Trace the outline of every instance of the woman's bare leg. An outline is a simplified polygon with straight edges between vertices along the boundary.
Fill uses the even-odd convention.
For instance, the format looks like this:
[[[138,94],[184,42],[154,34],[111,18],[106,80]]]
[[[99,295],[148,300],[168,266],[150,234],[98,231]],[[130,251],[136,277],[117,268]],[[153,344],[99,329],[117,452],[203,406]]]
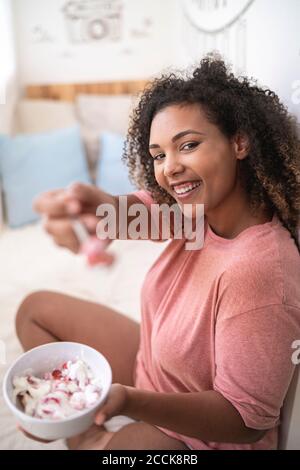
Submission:
[[[143,422],[139,422],[126,425],[117,432],[108,432],[101,426],[100,428],[94,425],[85,433],[77,437],[68,440],[68,445],[70,449],[75,450],[159,450],[185,450],[189,448],[183,442],[173,438],[164,433],[154,426]]]
[[[31,294],[25,298],[18,310],[16,320],[16,330],[22,346],[26,350],[45,343],[57,341],[73,341],[88,344],[103,353],[110,363],[113,371],[113,381],[126,385],[133,386],[133,373],[135,360],[138,348],[140,329],[139,324],[112,309],[105,306],[54,292],[42,291]],[[115,432],[109,432],[102,426],[93,425],[87,432],[68,440],[68,444],[71,449],[101,449],[105,450],[122,449],[187,449],[183,443],[168,436],[155,427],[145,423],[132,423]]]
[[[113,381],[121,384],[133,386],[134,365],[139,343],[140,328],[138,323],[104,305],[86,301],[59,293],[45,291],[41,291],[28,295],[18,309],[16,320],[16,328],[17,334],[24,349],[27,350],[39,345],[56,341],[72,341],[86,344],[100,351],[107,359],[112,367]]]

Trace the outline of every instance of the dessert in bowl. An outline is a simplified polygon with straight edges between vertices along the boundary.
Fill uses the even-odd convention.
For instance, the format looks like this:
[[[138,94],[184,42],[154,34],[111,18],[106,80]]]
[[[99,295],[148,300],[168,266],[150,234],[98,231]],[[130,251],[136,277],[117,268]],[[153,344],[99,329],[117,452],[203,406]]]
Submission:
[[[85,431],[92,425],[96,411],[103,405],[111,386],[112,380],[112,373],[109,363],[102,354],[87,345],[69,342],[57,342],[42,345],[27,352],[17,359],[7,372],[3,384],[3,394],[7,404],[15,416],[20,426],[26,431],[36,437],[47,440],[52,440],[74,436]]]

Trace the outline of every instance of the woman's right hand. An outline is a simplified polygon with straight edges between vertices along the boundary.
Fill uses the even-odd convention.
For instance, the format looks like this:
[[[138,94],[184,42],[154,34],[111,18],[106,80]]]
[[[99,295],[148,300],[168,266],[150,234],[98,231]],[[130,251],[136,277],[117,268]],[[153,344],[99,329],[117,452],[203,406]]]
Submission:
[[[68,248],[75,253],[79,253],[80,245],[72,227],[72,221],[75,217],[80,219],[84,224],[91,235],[95,235],[96,231],[96,227],[99,220],[96,216],[96,210],[99,204],[108,202],[115,203],[114,197],[105,193],[95,186],[78,183],[76,183],[65,189],[60,189],[43,193],[34,200],[34,210],[40,214],[43,218],[45,230],[51,235],[57,245]]]
[[[17,427],[18,431],[20,431],[28,438],[32,440],[34,440],[41,443],[47,444],[55,441],[51,440],[45,440],[37,437],[31,434],[30,434],[26,431],[18,424],[17,423]]]

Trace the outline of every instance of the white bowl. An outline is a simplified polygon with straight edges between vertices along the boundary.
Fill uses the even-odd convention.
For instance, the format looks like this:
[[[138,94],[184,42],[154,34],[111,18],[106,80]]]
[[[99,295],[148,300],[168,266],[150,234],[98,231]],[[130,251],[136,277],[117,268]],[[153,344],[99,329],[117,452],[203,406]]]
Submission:
[[[86,345],[72,342],[54,342],[37,347],[25,353],[16,360],[6,373],[3,384],[3,392],[4,398],[8,406],[15,416],[18,422],[23,429],[34,436],[42,439],[51,440],[66,438],[79,434],[85,431],[92,425],[96,411],[105,400],[111,387],[112,379],[112,373],[110,365],[103,355],[94,349]],[[21,376],[29,370],[31,374],[41,377],[45,372],[49,372],[58,367],[63,363],[69,360],[75,360],[80,358],[89,365],[96,378],[100,378],[102,386],[102,393],[99,399],[93,406],[70,417],[56,421],[31,417],[23,412],[21,406],[14,397],[12,383],[14,376]]]

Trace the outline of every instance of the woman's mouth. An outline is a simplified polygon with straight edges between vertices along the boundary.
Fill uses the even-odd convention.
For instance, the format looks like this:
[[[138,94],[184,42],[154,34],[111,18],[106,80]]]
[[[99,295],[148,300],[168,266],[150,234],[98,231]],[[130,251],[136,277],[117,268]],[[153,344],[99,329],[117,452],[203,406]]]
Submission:
[[[176,198],[181,199],[179,200],[187,199],[194,196],[194,194],[198,191],[202,184],[202,182],[200,181],[196,181],[194,182],[190,182],[179,185],[174,186],[173,189],[174,193],[176,194]]]

